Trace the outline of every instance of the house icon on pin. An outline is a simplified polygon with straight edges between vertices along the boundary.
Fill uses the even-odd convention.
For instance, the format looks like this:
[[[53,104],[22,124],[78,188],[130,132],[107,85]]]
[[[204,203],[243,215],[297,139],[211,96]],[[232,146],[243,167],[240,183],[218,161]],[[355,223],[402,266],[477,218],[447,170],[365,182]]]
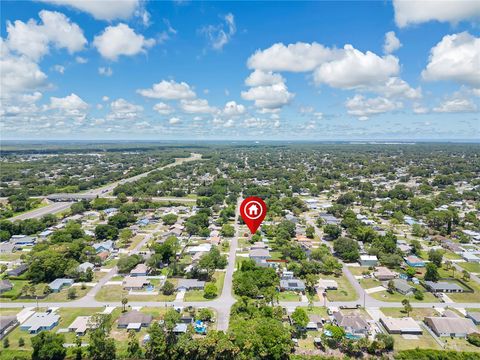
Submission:
[[[252,216],[257,216],[258,214],[258,210],[259,212],[258,206],[256,204],[252,204],[248,209],[249,215]]]

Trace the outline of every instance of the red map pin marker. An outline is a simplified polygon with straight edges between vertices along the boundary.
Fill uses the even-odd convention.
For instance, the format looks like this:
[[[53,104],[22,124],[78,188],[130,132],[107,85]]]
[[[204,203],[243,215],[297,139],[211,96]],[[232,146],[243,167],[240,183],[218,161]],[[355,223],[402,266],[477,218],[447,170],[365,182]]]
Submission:
[[[267,207],[265,203],[261,198],[257,197],[249,197],[244,200],[240,206],[240,213],[245,223],[246,223],[252,234],[254,234],[264,219],[266,215],[267,211]]]

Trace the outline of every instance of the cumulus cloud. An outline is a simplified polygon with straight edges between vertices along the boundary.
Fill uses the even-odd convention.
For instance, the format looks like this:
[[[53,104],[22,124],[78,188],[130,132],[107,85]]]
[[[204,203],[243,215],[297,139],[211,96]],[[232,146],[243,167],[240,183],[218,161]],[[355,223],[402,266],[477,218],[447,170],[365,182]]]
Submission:
[[[180,107],[185,113],[194,114],[205,114],[214,113],[218,110],[214,107],[211,107],[208,103],[208,101],[204,99],[183,99],[180,103]]]
[[[2,97],[11,96],[11,95],[34,90],[45,85],[47,77],[45,73],[42,72],[36,62],[33,61],[26,56],[16,56],[10,52],[6,43],[6,42],[0,39],[0,68],[2,69],[0,79],[0,83],[2,91]]]
[[[145,97],[150,98],[172,100],[191,99],[196,97],[196,94],[186,82],[182,82],[178,83],[173,80],[168,81],[163,79],[162,81],[153,85],[151,89],[138,89],[137,93]]]
[[[405,27],[409,25],[422,23],[435,20],[435,21],[456,23],[463,20],[473,19],[480,17],[480,2],[477,0],[463,0],[459,1],[447,0],[424,0],[420,1],[402,0],[394,0],[393,3],[396,24],[400,27]]]
[[[128,56],[132,56],[145,51],[156,43],[154,39],[147,39],[142,35],[137,33],[126,24],[121,23],[115,26],[109,26],[99,35],[95,36],[93,44],[104,58],[114,61],[116,61],[120,55]]]
[[[385,41],[383,49],[386,54],[390,54],[399,49],[402,45],[399,39],[396,37],[395,32],[391,31],[390,31],[385,34]]]
[[[66,117],[74,119],[78,121],[83,121],[86,117],[86,113],[88,109],[89,105],[82,99],[76,94],[73,93],[69,95],[62,98],[56,97],[50,97],[50,104],[46,106],[45,110],[58,110],[60,114]]]
[[[480,38],[473,36],[467,32],[444,36],[442,40],[435,46],[431,50],[428,64],[422,73],[422,77],[427,81],[450,80],[476,86],[480,86]]]
[[[246,78],[245,83],[248,86],[259,86],[272,85],[284,82],[284,78],[279,74],[274,73],[271,71],[263,71],[258,69],[254,71]]]
[[[240,104],[238,104],[234,101],[230,101],[225,104],[223,111],[223,115],[230,117],[238,116],[244,114],[246,110],[244,105]]]
[[[303,72],[312,71],[324,62],[334,58],[336,51],[325,47],[317,43],[308,44],[310,43],[297,42],[297,43],[286,46],[282,43],[277,43],[264,50],[258,50],[248,59],[247,64],[250,69],[257,69],[265,71],[276,71]]]
[[[109,67],[99,67],[98,70],[98,72],[100,75],[109,77],[113,75],[113,70]]]
[[[256,107],[262,109],[267,110],[276,110],[289,103],[294,98],[294,94],[289,92],[287,86],[283,83],[279,83],[273,85],[253,87],[246,91],[242,91],[241,95],[243,99],[253,101]]]
[[[41,0],[41,1],[55,5],[66,6],[88,13],[98,20],[104,20],[127,19],[131,17],[140,6],[140,0],[117,0],[114,5],[110,1],[90,0]]]
[[[162,115],[167,115],[171,114],[174,110],[171,106],[165,103],[161,102],[159,102],[153,106],[153,110]]]
[[[433,108],[433,112],[444,113],[452,113],[473,112],[477,112],[477,105],[470,99],[464,96],[460,93],[456,93],[451,97],[446,99],[438,106]]]
[[[180,123],[181,121],[181,119],[177,117],[171,117],[169,120],[169,124],[171,125],[175,125]]]
[[[345,45],[344,50],[341,57],[335,60],[321,64],[314,72],[314,79],[317,84],[323,83],[336,88],[352,89],[364,86],[371,86],[387,80],[390,77],[399,73],[399,63],[398,58],[388,55],[381,57],[369,51],[363,53],[349,45]]]
[[[222,50],[225,45],[229,43],[232,37],[236,32],[236,28],[234,16],[232,13],[229,13],[223,17],[223,23],[216,25],[209,25],[202,28],[198,31],[206,37],[211,47],[216,50]]]
[[[120,98],[110,103],[111,111],[107,116],[107,120],[130,120],[138,118],[143,111],[143,107],[129,102],[122,98]]]
[[[348,114],[359,117],[360,120],[365,120],[371,116],[395,110],[402,108],[404,104],[383,97],[369,98],[357,94],[352,98],[347,99],[346,104]]]
[[[367,91],[368,90],[381,94],[386,97],[390,98],[397,97],[401,97],[409,99],[420,99],[422,96],[422,92],[420,87],[416,88],[412,88],[407,82],[398,77],[391,77],[384,83],[370,87],[367,87]]]
[[[40,60],[44,55],[48,53],[51,45],[59,49],[67,49],[68,53],[73,53],[82,50],[87,42],[80,27],[76,24],[71,22],[70,19],[61,13],[43,10],[38,14],[43,23],[39,24],[32,18],[27,23],[17,20],[14,22],[7,21],[7,42],[10,50],[26,56],[35,61]]]
[[[61,65],[57,65],[59,64],[53,66],[53,70],[63,75],[65,71],[65,67]]]

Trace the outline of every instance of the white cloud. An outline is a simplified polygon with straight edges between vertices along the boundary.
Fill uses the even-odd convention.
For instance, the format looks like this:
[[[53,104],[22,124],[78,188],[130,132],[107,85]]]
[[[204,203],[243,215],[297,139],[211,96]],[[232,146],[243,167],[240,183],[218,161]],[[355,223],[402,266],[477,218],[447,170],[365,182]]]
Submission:
[[[225,104],[225,106],[223,110],[223,114],[226,116],[232,117],[237,116],[244,114],[246,110],[244,105],[240,104],[238,104],[234,101],[230,101]]]
[[[246,91],[242,91],[241,95],[243,99],[247,100],[254,101],[256,107],[266,110],[270,110],[279,109],[283,106],[289,103],[293,99],[294,95],[288,91],[287,86],[283,83],[273,84],[275,85],[253,87]]]
[[[171,114],[174,110],[171,106],[162,102],[159,102],[153,106],[153,110],[162,115],[167,115]]]
[[[38,14],[43,24],[38,24],[34,19],[30,19],[27,23],[17,20],[13,23],[7,21],[7,41],[9,49],[23,55],[27,56],[36,62],[49,52],[49,48],[52,43],[58,49],[66,48],[69,53],[81,51],[87,43],[82,30],[77,24],[71,22],[70,19],[61,13],[43,10]]]
[[[416,114],[425,114],[429,112],[429,109],[424,106],[418,103],[414,103],[413,106],[413,112]]]
[[[190,99],[195,98],[196,94],[190,87],[187,83],[183,82],[178,83],[173,80],[168,81],[163,79],[162,81],[153,85],[151,89],[138,89],[136,92],[145,97],[159,99],[175,100],[186,99]]]
[[[69,6],[73,8],[91,14],[95,19],[102,20],[129,19],[135,12],[140,4],[140,0],[116,0],[113,5],[110,1],[92,0],[41,0],[41,1],[57,5]]]
[[[338,88],[351,89],[378,84],[385,81],[390,77],[398,74],[399,70],[398,58],[388,55],[381,57],[369,51],[363,53],[349,45],[345,45],[342,56],[338,59],[321,64],[314,72],[314,79],[317,84],[324,83],[332,87]]]
[[[286,46],[282,43],[277,43],[264,50],[258,50],[248,59],[247,64],[249,68],[267,71],[278,71],[303,72],[312,71],[324,62],[334,58],[336,51],[325,47],[317,43],[308,44],[310,43],[297,42],[297,43]]]
[[[109,101],[109,97],[107,96],[103,96],[102,99],[102,101],[106,102]]]
[[[398,39],[393,31],[390,31],[385,34],[385,41],[383,49],[386,54],[390,54],[399,49],[402,45],[399,39]]]
[[[429,60],[425,70],[422,73],[422,77],[427,81],[450,80],[476,86],[480,85],[480,38],[472,36],[467,31],[462,33],[444,36],[442,40],[437,45],[431,49]]]
[[[169,119],[169,124],[171,125],[175,125],[180,123],[181,121],[181,119],[177,117],[173,117]]]
[[[14,56],[9,50],[5,41],[0,39],[0,64],[1,72],[0,81],[2,97],[9,96],[15,93],[20,93],[37,89],[45,84],[47,77],[40,69],[38,65],[33,61],[25,56]]]
[[[263,71],[258,69],[254,71],[246,78],[245,83],[248,86],[260,86],[271,85],[285,82],[284,81],[284,78],[279,74],[274,73],[270,71]]]
[[[122,98],[121,98],[114,101],[110,104],[111,108],[111,112],[107,116],[107,120],[130,120],[138,118],[141,112],[143,112],[143,107],[129,102]]]
[[[442,22],[447,22],[456,23],[461,21],[480,17],[480,2],[477,0],[464,0],[460,1],[446,0],[424,0],[420,1],[402,0],[393,0],[396,24],[400,27],[405,27],[409,25],[422,23],[434,20]]]
[[[375,92],[389,98],[397,97],[401,97],[411,99],[419,99],[422,97],[422,93],[421,88],[414,89],[406,82],[398,77],[390,77],[385,83],[374,86],[366,89]]]
[[[207,100],[203,99],[194,99],[190,100],[186,99],[182,99],[180,103],[180,107],[185,113],[196,114],[201,114],[214,113],[218,110],[217,109],[209,105]]]
[[[54,70],[59,73],[62,74],[64,74],[65,70],[65,67],[61,65],[59,65],[58,64],[53,66],[53,70]]]
[[[403,107],[403,103],[394,101],[393,100],[381,97],[371,98],[365,98],[364,96],[356,94],[353,98],[348,98],[345,104],[346,105],[348,114],[359,117],[361,121],[371,116],[399,109]]]
[[[472,112],[477,112],[477,105],[470,99],[462,97],[458,95],[454,95],[454,97],[447,99],[441,103],[438,107],[433,108],[433,112],[444,113],[451,113]]]
[[[127,56],[132,56],[142,52],[146,52],[146,49],[152,47],[155,43],[155,39],[146,39],[142,34],[137,34],[126,24],[121,23],[115,26],[109,26],[99,35],[95,36],[93,43],[99,52],[104,58],[115,61],[122,55]]]
[[[222,50],[225,45],[229,43],[232,37],[236,32],[236,28],[234,16],[232,13],[229,13],[222,18],[224,22],[218,25],[209,25],[200,29],[201,34],[205,35],[211,47],[216,50]]]
[[[62,116],[62,118],[72,118],[78,121],[83,121],[86,117],[86,113],[88,109],[89,105],[82,99],[74,93],[62,98],[56,97],[50,97],[50,104],[46,106],[45,110],[58,110]]]
[[[75,59],[76,62],[80,64],[84,64],[88,62],[88,59],[85,58],[80,56],[77,56]]]
[[[98,70],[98,72],[100,75],[109,77],[113,74],[113,70],[109,67],[99,67]]]

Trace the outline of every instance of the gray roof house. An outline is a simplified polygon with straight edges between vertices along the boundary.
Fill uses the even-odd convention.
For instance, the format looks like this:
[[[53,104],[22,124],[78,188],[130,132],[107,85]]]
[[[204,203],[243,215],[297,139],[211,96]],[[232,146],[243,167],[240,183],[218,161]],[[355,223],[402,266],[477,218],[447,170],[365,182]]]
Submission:
[[[480,312],[467,312],[466,317],[470,319],[474,322],[475,325],[480,325]]]
[[[461,286],[456,283],[443,282],[439,282],[425,281],[425,284],[428,290],[434,293],[440,292],[447,293],[459,293],[464,292],[464,290]]]
[[[84,262],[77,267],[77,271],[80,272],[86,272],[89,268],[93,270],[95,266],[93,263],[88,262]]]
[[[254,248],[249,250],[249,258],[255,261],[257,265],[264,266],[266,266],[266,260],[271,258],[271,256],[269,250],[264,248]]]
[[[153,319],[152,315],[146,314],[139,311],[134,310],[127,313],[121,315],[118,321],[118,328],[125,328],[129,330],[131,329],[139,331],[141,327],[148,327],[151,323]]]
[[[204,289],[205,285],[205,281],[201,281],[196,279],[179,279],[178,284],[176,288],[178,290],[200,290]]]
[[[62,288],[66,287],[67,286],[71,286],[74,282],[74,280],[72,279],[63,278],[59,278],[53,281],[48,285],[52,292],[58,292],[62,290]]]
[[[476,332],[478,333],[479,331],[471,319],[462,318],[458,317],[426,317],[424,321],[427,326],[439,337],[450,337],[465,338],[468,334]]]
[[[52,330],[59,322],[60,316],[53,312],[37,312],[20,325],[20,330],[27,331],[32,334],[36,334],[43,330]]]
[[[0,294],[11,290],[12,288],[13,290],[13,284],[7,279],[3,279],[5,280],[0,280]]]
[[[352,314],[346,315],[339,311],[333,313],[333,316],[337,325],[343,328],[347,334],[356,335],[360,335],[365,336],[368,332],[370,327],[368,323],[361,315],[357,314]]]
[[[135,268],[130,271],[130,276],[136,277],[141,276],[146,276],[148,272],[148,267],[144,264],[140,263],[142,264],[138,264]]]
[[[291,278],[293,279],[284,280],[280,280],[280,290],[283,291],[297,291],[304,292],[305,290],[305,285],[303,281],[299,279],[297,279]]]
[[[15,315],[11,316],[0,316],[0,339],[1,339],[9,333],[9,331],[13,329],[18,323],[17,319]]]
[[[17,267],[7,272],[7,275],[10,276],[19,276],[25,272],[26,270],[27,272],[28,267],[26,264],[22,264]]]
[[[414,288],[413,286],[409,285],[407,281],[402,279],[394,279],[392,280],[396,291],[404,295],[408,295],[413,294]]]

